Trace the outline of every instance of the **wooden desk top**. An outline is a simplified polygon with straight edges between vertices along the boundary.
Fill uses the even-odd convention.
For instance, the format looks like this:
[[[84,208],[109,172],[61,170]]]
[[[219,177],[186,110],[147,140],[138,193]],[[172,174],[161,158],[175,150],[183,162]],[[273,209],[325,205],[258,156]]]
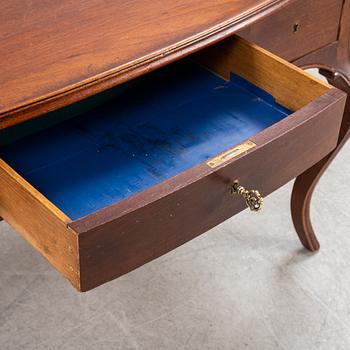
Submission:
[[[229,35],[255,19],[274,10],[288,0],[103,0],[36,0],[32,1],[18,0],[0,0],[0,55],[1,59],[0,80],[0,129],[72,103],[141,74],[187,54]]]

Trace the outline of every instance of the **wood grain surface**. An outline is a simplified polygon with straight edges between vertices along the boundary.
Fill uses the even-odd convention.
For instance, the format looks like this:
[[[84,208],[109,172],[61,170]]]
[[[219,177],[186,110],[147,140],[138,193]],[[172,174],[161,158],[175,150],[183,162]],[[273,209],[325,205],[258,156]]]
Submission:
[[[80,288],[80,278],[78,250],[78,242],[77,237],[74,231],[68,227],[70,219],[65,215],[2,160],[0,158],[0,215],[57,269],[64,276],[78,289]]]
[[[237,34],[280,56],[289,61],[295,60],[307,54],[325,46],[337,40],[340,17],[342,11],[343,0],[291,0],[271,15],[263,17],[252,25],[244,28]]]
[[[287,1],[280,0],[248,0],[244,1],[230,0],[154,0],[113,0],[64,0],[60,1],[44,0],[25,1],[21,0],[0,1],[0,55],[1,59],[0,72],[0,129],[5,127],[72,103],[134,77],[196,50],[230,34],[260,16],[272,11]]]
[[[301,69],[266,50],[237,36],[233,36],[194,55],[194,59],[212,71],[226,79],[229,78],[230,73],[235,73],[271,94],[277,101],[285,107],[295,111],[301,108],[326,92],[330,89],[330,85],[311,75],[306,73]]]

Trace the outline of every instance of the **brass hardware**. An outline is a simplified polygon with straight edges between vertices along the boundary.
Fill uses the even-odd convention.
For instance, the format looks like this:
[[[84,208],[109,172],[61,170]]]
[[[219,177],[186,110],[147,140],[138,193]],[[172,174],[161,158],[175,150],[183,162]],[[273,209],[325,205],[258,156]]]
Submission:
[[[226,162],[243,153],[246,152],[252,148],[256,147],[255,143],[249,140],[247,140],[247,141],[228,150],[211,159],[207,162],[207,165],[212,168],[215,168]]]
[[[258,190],[249,190],[245,189],[242,185],[240,185],[238,181],[235,181],[231,187],[230,192],[232,195],[237,194],[243,197],[244,198],[247,205],[252,211],[256,211],[256,212],[261,210],[263,206],[263,198],[260,194]]]

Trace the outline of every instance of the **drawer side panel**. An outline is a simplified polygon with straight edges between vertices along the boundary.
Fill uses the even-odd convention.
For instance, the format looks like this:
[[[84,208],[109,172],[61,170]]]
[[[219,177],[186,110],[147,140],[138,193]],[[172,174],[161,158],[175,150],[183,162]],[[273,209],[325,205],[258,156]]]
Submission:
[[[0,159],[0,216],[2,217],[42,255],[64,276],[78,289],[80,289],[79,274],[79,265],[77,241],[77,237],[74,231],[67,225],[69,219],[33,188],[10,167],[4,161]]]

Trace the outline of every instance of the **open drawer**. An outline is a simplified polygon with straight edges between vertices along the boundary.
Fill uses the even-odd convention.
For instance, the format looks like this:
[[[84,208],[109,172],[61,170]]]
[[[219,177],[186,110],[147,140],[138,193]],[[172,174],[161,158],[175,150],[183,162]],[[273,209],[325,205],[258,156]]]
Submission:
[[[0,215],[7,221],[79,290],[86,291],[128,272],[175,248],[232,216],[246,207],[245,200],[231,192],[235,180],[247,188],[257,189],[265,196],[306,170],[329,153],[336,146],[345,100],[344,93],[308,75],[301,70],[266,51],[234,36],[180,61],[119,86],[109,101],[84,113],[18,139],[3,141],[0,164]],[[253,204],[259,208],[259,201]]]

